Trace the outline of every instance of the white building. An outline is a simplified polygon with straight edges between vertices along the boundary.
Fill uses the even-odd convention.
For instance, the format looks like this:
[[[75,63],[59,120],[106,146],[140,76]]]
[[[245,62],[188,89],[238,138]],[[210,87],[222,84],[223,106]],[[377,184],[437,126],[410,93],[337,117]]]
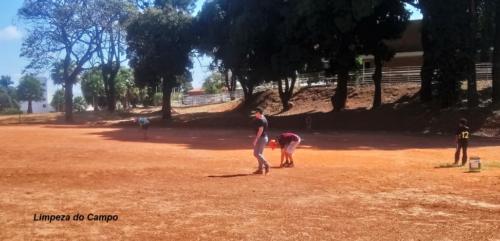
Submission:
[[[34,100],[32,103],[32,107],[33,113],[48,113],[52,111],[53,111],[53,109],[48,102],[48,97],[47,88],[48,90],[47,82],[48,82],[46,78],[42,77],[36,77],[41,81],[41,85],[44,91],[44,100],[42,101],[35,102]],[[20,108],[23,113],[27,113],[28,106],[28,102],[26,101],[21,101],[20,104]]]

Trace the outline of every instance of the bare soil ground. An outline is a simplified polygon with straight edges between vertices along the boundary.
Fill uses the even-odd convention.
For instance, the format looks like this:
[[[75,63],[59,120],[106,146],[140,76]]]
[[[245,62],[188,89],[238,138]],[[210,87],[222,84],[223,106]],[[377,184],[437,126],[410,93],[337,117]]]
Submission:
[[[0,126],[0,240],[274,240],[500,240],[500,139],[473,138],[470,154],[480,156],[485,167],[481,173],[468,173],[466,168],[446,168],[445,164],[452,163],[453,143],[451,137],[410,135],[379,132],[343,132],[299,133],[305,140],[296,153],[296,168],[290,169],[273,168],[268,176],[250,175],[256,164],[250,151],[251,131],[227,129],[187,129],[151,128],[149,140],[145,141],[136,128],[97,128],[88,126],[40,125]],[[33,221],[34,214],[115,214],[119,216],[118,221],[109,223],[86,221],[52,222]],[[278,165],[279,152],[266,149],[265,154],[274,166]]]

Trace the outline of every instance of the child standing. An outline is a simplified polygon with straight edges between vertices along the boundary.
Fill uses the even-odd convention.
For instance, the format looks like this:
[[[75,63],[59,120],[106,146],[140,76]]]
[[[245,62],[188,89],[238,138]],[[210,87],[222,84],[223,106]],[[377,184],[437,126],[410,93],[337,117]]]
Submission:
[[[468,124],[468,121],[464,118],[463,117],[460,121],[459,126],[456,132],[456,141],[457,145],[455,155],[455,160],[454,165],[458,165],[459,163],[460,155],[461,149],[463,153],[462,156],[462,161],[461,166],[465,165],[467,161],[467,153],[468,143],[470,135]]]
[[[144,117],[139,117],[137,118],[136,119],[136,123],[138,123],[140,128],[143,130],[144,138],[145,140],[148,139],[148,135],[147,132],[150,125],[150,122],[148,118]]]
[[[268,174],[270,168],[268,163],[263,154],[264,149],[268,142],[268,133],[269,129],[268,122],[266,118],[263,113],[263,109],[257,108],[255,111],[255,128],[256,134],[255,138],[253,142],[254,152],[254,156],[258,161],[258,169],[253,174]]]

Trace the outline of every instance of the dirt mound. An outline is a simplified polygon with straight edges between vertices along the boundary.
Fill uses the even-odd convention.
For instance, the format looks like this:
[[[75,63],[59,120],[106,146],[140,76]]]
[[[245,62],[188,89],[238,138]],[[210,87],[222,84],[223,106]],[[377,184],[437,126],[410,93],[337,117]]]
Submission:
[[[285,116],[309,113],[324,113],[332,111],[332,104],[330,99],[334,94],[336,90],[332,87],[306,87],[297,90],[290,101],[294,104],[290,110],[284,112],[277,89],[261,91],[255,94],[253,100],[246,105],[252,109],[259,107],[263,109],[267,114],[275,116]],[[348,88],[348,98],[346,110],[363,109],[370,109],[373,101],[374,89],[372,85],[360,85],[360,86]],[[418,83],[407,83],[395,85],[383,85],[383,103],[394,103],[400,101],[404,101],[408,100],[419,91],[419,87]]]
[[[287,111],[282,111],[282,105],[277,90],[268,90],[259,92],[255,94],[252,101],[243,108],[243,104],[237,108],[219,113],[200,113],[189,115],[178,116],[181,122],[173,125],[196,127],[200,126],[207,127],[250,127],[251,120],[250,110],[260,107],[264,110],[273,127],[279,129],[298,130],[306,128],[306,118],[311,117],[313,129],[322,130],[356,130],[379,131],[413,132],[435,134],[450,134],[454,132],[460,118],[464,117],[468,119],[471,127],[475,134],[481,136],[500,137],[500,112],[484,103],[478,108],[468,109],[464,107],[459,107],[444,109],[422,105],[419,101],[418,94],[420,87],[418,83],[383,85],[383,105],[379,108],[371,110],[374,90],[372,85],[365,85],[349,88],[347,106],[345,111],[333,113],[330,99],[334,94],[335,90],[331,87],[313,87],[303,88],[297,91],[291,100],[293,107]],[[479,89],[483,102],[488,99],[486,95],[491,91],[487,84],[481,82]]]

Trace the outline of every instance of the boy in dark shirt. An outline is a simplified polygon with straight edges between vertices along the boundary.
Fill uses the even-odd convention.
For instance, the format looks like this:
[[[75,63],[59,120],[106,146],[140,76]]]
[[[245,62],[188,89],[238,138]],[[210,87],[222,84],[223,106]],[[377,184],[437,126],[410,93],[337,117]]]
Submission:
[[[467,120],[463,117],[460,121],[459,126],[456,132],[456,140],[457,146],[455,154],[455,160],[454,165],[458,165],[459,164],[460,154],[461,149],[463,153],[462,156],[462,161],[461,166],[465,165],[467,161],[467,152],[469,136],[470,136],[469,128],[467,125]]]
[[[268,123],[266,118],[263,114],[263,110],[258,107],[255,111],[255,123],[254,121],[256,135],[253,142],[254,152],[253,151],[254,156],[258,161],[258,169],[253,174],[267,174],[269,171],[269,165],[263,154],[264,149],[268,142]]]
[[[281,149],[281,162],[280,167],[294,167],[293,154],[295,150],[300,143],[301,142],[301,138],[296,134],[289,132],[285,132],[287,133],[283,133],[276,138],[276,140],[279,144]],[[286,162],[284,163],[285,158],[286,158]]]

